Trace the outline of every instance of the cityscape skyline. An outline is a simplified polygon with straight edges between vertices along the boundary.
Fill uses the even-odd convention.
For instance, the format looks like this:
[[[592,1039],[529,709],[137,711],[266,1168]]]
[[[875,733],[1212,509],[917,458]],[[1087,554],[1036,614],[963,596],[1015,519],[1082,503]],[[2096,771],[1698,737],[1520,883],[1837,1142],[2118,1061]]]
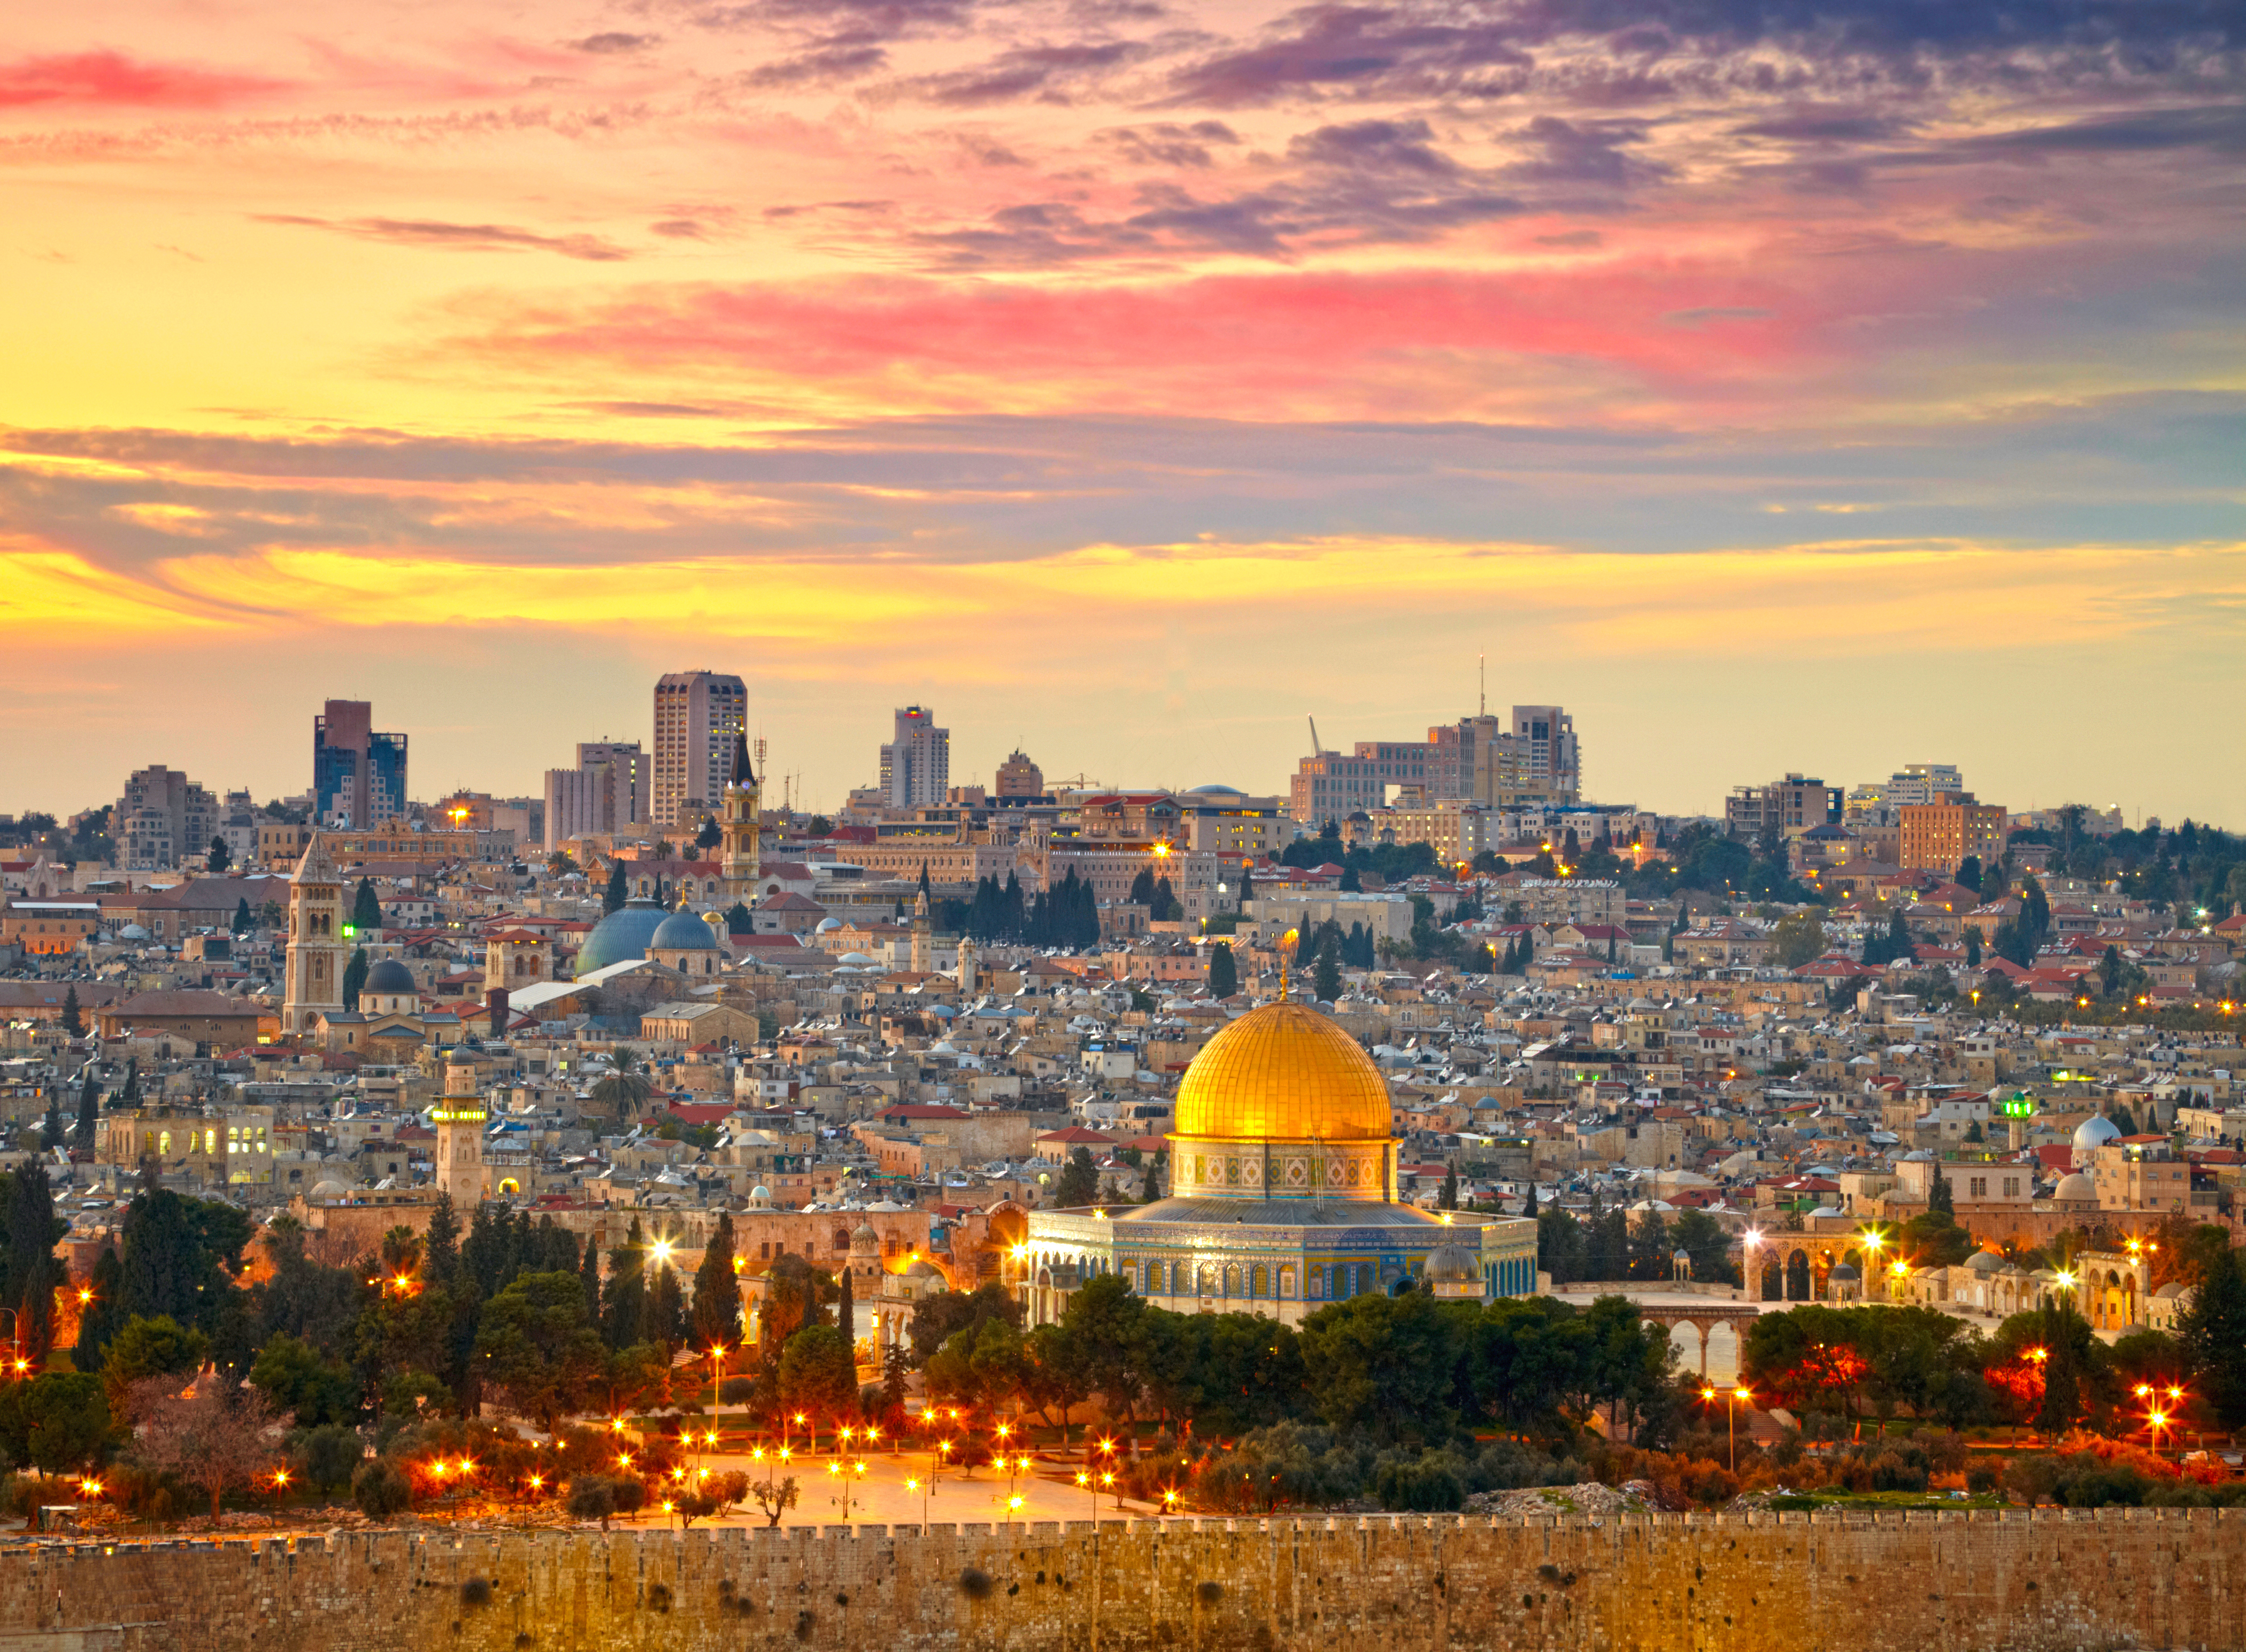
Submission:
[[[1822,770],[1839,788],[1878,784],[1888,772],[1923,765],[1926,745],[1959,760],[1936,765],[1954,775],[1960,767],[1974,777],[1974,788],[2004,800],[2015,812],[2059,807],[2072,801],[2100,809],[2117,809],[2127,826],[2157,818],[2171,826],[2188,818],[2223,826],[2235,816],[2187,807],[2161,807],[2161,801],[2111,795],[2018,762],[2006,762],[2001,751],[1977,751],[1965,730],[1950,736],[1936,732],[1906,754],[1882,758],[1882,735],[1869,733],[1852,743],[1872,754],[1857,760],[1835,758],[1836,744],[1809,739],[1773,747],[1781,755],[1764,760],[1749,747],[1725,744],[1720,752],[1694,757],[1682,780],[1682,796],[1629,784],[1629,778],[1609,778],[1608,748],[1631,751],[1647,738],[1645,729],[1626,724],[1611,731],[1595,725],[1587,732],[1591,749],[1581,795],[1586,802],[1634,803],[1643,808],[1724,820],[1729,792],[1739,785],[1761,785],[1759,775],[1801,772],[1806,765]],[[1309,756],[1310,716],[1291,719],[1303,731],[1280,773],[1266,773],[1279,765],[1212,757],[1207,765],[1180,772],[1178,758],[1147,758],[1146,769],[1099,769],[1080,761],[1068,728],[1052,728],[1053,744],[997,732],[1001,724],[962,724],[962,745],[971,758],[948,777],[948,785],[998,791],[995,777],[1011,754],[1025,755],[1041,766],[1052,787],[1082,774],[1086,784],[1120,789],[1188,789],[1198,785],[1230,785],[1254,796],[1274,796],[1286,810],[1294,769]],[[877,760],[853,757],[881,749],[881,725],[920,707],[893,706],[872,712],[864,728],[849,727],[849,713],[828,704],[813,714],[813,725],[825,731],[805,743],[800,759],[792,759],[787,747],[757,715],[757,683],[749,679],[745,734],[750,741],[771,743],[771,778],[766,789],[765,807],[779,807],[785,785],[791,807],[815,813],[845,808],[853,789],[881,789]],[[616,735],[614,717],[595,717],[604,735],[600,743],[575,739],[549,755],[534,751],[486,759],[480,770],[445,768],[442,784],[417,779],[410,800],[430,803],[455,792],[481,792],[493,796],[549,797],[548,776],[584,762],[586,751],[649,742],[649,733]],[[174,755],[157,755],[152,762],[172,764],[213,789],[245,789],[261,800],[298,796],[310,789],[293,758],[261,749],[246,763],[238,750],[229,758],[224,741],[208,736],[201,742],[182,738],[188,759],[180,765]],[[0,814],[44,811],[58,818],[113,799],[118,782],[98,780],[103,768],[118,766],[103,754],[86,767],[94,777],[85,801],[0,795]],[[1417,747],[1417,735],[1411,731],[1411,712],[1397,712],[1394,719],[1405,727],[1368,731],[1341,723],[1341,738],[1321,733],[1321,751],[1329,758],[1351,752],[1358,744],[1405,742]],[[477,727],[432,731],[456,735],[464,749],[490,750]],[[443,751],[439,739],[425,739],[419,728],[405,728],[423,761],[434,765],[428,751]],[[1287,738],[1284,717],[1273,716],[1263,746],[1282,750]],[[391,714],[387,700],[381,715],[391,722],[409,722],[405,716]],[[1143,738],[1132,738],[1122,749],[1143,749]],[[152,758],[134,751],[133,767]],[[635,699],[648,699],[644,683]],[[1557,705],[1531,710],[1561,711]],[[643,772],[637,785],[648,786]]]
[[[548,17],[473,1],[397,23],[251,2],[213,16],[121,1],[21,18],[0,61],[10,326],[0,451],[0,767],[59,808],[152,760],[221,772],[187,735],[297,747],[302,701],[343,695],[398,708],[420,775],[522,790],[668,669],[704,661],[760,684],[766,732],[830,800],[855,780],[864,724],[929,699],[961,730],[956,772],[990,774],[1011,742],[1119,778],[1167,765],[1276,785],[1306,711],[1352,738],[1405,737],[1461,709],[1477,653],[1509,699],[1566,701],[1603,731],[1593,785],[1686,805],[1703,738],[1746,742],[1724,770],[1887,768],[1910,751],[1948,748],[2012,799],[2059,785],[2166,814],[2246,819],[2241,765],[2206,760],[2193,707],[2236,703],[2246,552],[2236,486],[2242,402],[2236,12],[2212,4],[1773,8],[1385,4],[1360,13],[1232,0],[603,9]]]

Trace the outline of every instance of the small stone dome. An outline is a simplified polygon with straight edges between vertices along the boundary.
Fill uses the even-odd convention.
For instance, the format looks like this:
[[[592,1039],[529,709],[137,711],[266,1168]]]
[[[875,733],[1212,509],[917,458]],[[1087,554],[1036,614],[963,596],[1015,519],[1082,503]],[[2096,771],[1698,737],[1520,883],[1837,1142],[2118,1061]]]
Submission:
[[[647,944],[650,951],[718,950],[718,943],[709,925],[689,912],[682,910],[670,914],[659,924]]]
[[[854,1247],[861,1241],[877,1246],[879,1242],[879,1235],[870,1224],[863,1221],[852,1232],[851,1240]]]
[[[2073,1133],[2072,1146],[2081,1150],[2091,1150],[2120,1139],[2121,1133],[2119,1128],[2109,1119],[2101,1115],[2094,1115],[2083,1122]]]
[[[2094,1181],[2087,1173],[2076,1171],[2061,1179],[2054,1190],[2054,1200],[2091,1202],[2096,1200],[2097,1195]]]
[[[1843,1261],[1832,1268],[1827,1278],[1834,1282],[1855,1282],[1861,1281],[1861,1274],[1855,1265]]]
[[[341,1183],[332,1180],[323,1180],[312,1188],[310,1197],[314,1200],[342,1200],[348,1197],[348,1189]]]
[[[1430,1253],[1425,1265],[1425,1276],[1429,1282],[1480,1282],[1481,1276],[1480,1262],[1475,1253],[1460,1244],[1445,1244]]]
[[[915,1279],[943,1279],[943,1271],[925,1258],[921,1258],[910,1264],[905,1271],[905,1277]]]
[[[1989,1274],[2001,1271],[2006,1264],[2004,1257],[1995,1252],[1982,1250],[1977,1252],[1964,1264],[1970,1270],[1980,1274]]]
[[[394,959],[384,959],[371,966],[363,985],[363,992],[377,996],[414,995],[419,990],[410,972],[403,963]]]

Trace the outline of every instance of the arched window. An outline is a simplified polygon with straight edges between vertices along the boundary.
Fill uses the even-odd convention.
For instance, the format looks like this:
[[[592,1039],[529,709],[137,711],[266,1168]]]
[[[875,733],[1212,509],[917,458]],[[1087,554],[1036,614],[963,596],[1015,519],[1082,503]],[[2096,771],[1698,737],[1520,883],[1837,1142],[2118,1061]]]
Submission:
[[[1269,1295],[1269,1281],[1268,1266],[1258,1265],[1254,1268],[1250,1290],[1251,1295],[1261,1300]]]
[[[1163,1265],[1159,1261],[1149,1261],[1147,1268],[1147,1291],[1148,1295],[1160,1294],[1163,1285]]]

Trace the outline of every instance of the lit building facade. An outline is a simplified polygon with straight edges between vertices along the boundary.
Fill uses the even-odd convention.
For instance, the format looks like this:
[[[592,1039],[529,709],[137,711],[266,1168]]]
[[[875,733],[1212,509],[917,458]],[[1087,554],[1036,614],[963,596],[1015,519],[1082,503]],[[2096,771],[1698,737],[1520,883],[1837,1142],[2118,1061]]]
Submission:
[[[1010,1254],[1010,1280],[1032,1324],[1055,1322],[1086,1280],[1110,1273],[1154,1304],[1180,1312],[1244,1312],[1294,1324],[1327,1303],[1356,1295],[1420,1288],[1480,1302],[1535,1291],[1535,1223],[1530,1220],[1426,1211],[1398,1202],[1398,1154],[1386,1085],[1370,1058],[1331,1018],[1302,1004],[1269,1003],[1223,1028],[1201,1051],[1181,1083],[1171,1143],[1172,1195],[1152,1205],[1031,1212],[1026,1237]]]
[[[949,789],[949,730],[934,724],[932,710],[915,705],[898,709],[895,713],[893,740],[881,746],[878,786],[887,807],[899,809],[929,808],[944,804]]]
[[[282,1029],[286,1035],[310,1033],[323,1016],[343,1011],[342,978],[352,949],[352,939],[345,932],[349,912],[346,881],[328,851],[323,835],[315,833],[300,856],[289,879]]]

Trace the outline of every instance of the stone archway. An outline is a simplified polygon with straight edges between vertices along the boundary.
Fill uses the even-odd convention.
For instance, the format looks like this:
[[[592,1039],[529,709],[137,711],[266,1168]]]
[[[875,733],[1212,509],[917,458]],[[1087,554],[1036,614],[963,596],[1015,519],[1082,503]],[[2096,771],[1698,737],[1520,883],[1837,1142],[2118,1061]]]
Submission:
[[[1806,1302],[1811,1300],[1813,1292],[1812,1273],[1809,1257],[1805,1250],[1796,1249],[1787,1255],[1786,1266],[1786,1299],[1792,1302]]]

